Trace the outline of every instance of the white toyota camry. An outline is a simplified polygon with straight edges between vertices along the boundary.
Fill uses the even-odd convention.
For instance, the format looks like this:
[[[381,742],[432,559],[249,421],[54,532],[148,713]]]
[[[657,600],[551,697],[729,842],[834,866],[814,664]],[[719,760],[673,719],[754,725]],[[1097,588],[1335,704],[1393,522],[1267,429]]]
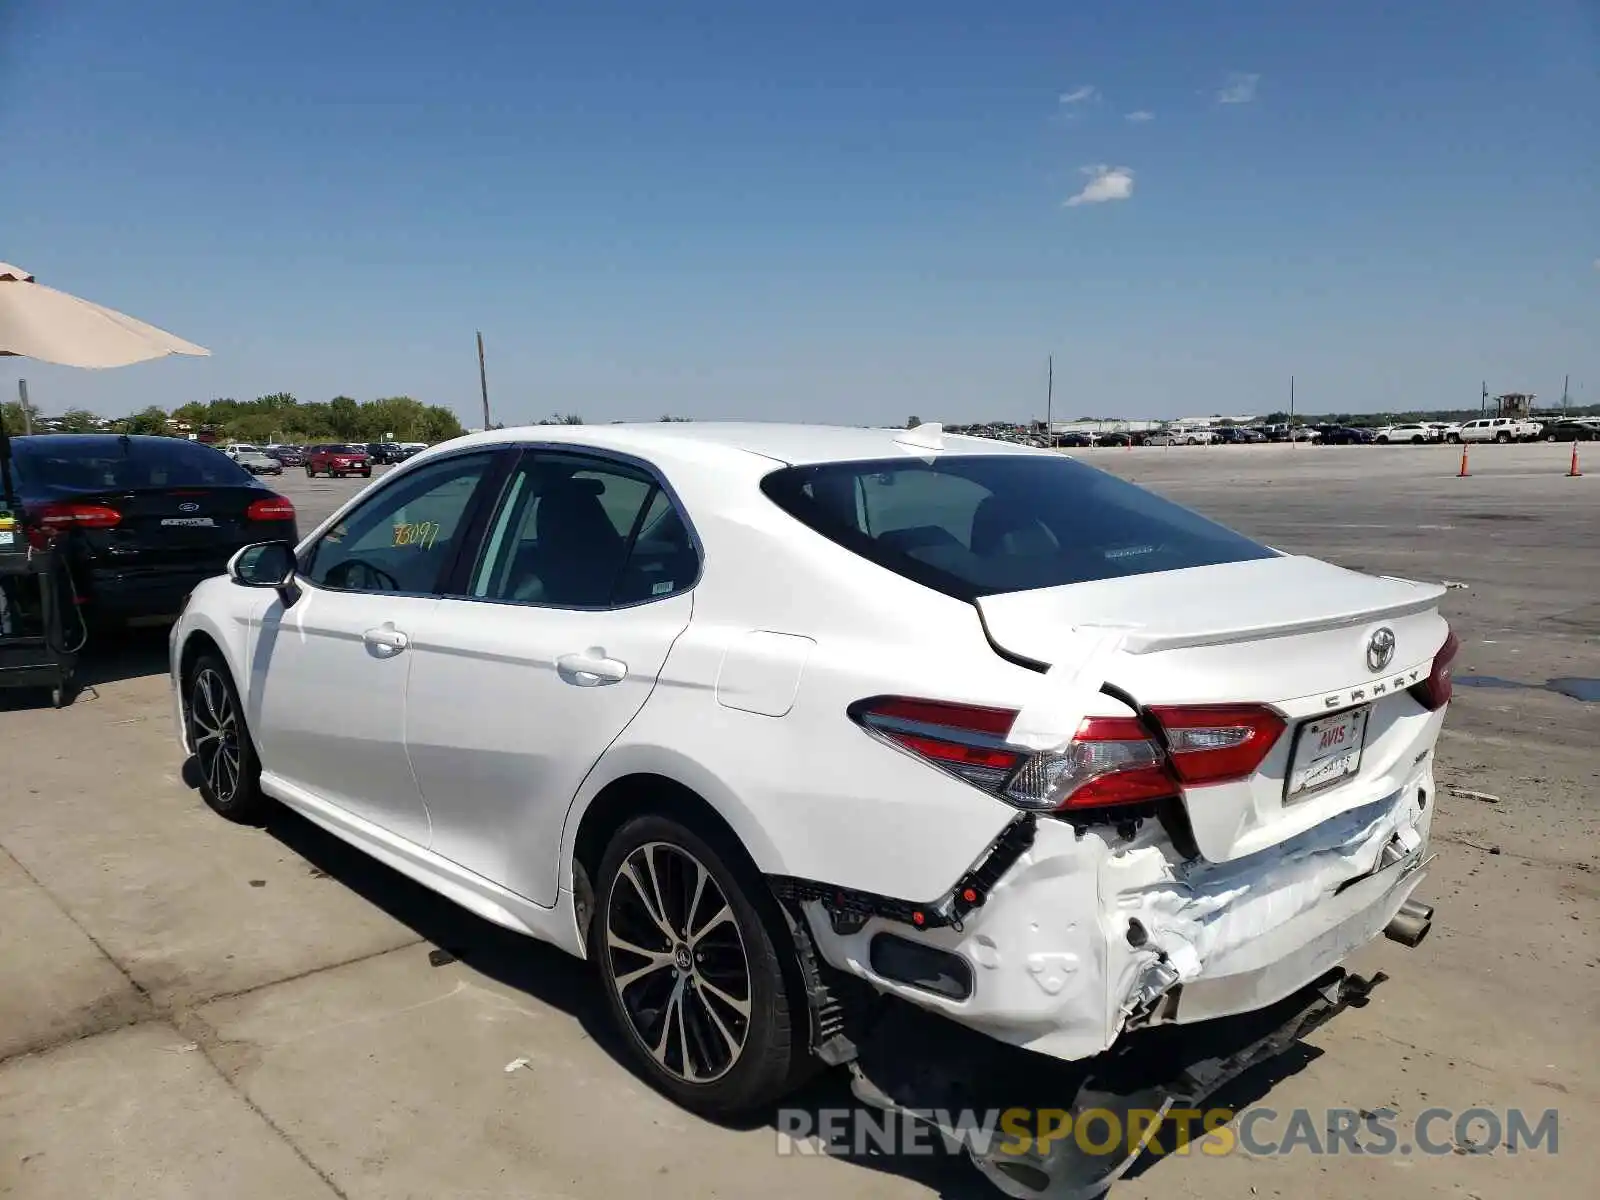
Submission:
[[[489,430],[427,450],[364,490],[300,543],[251,546],[193,593],[171,636],[171,667],[185,752],[197,759],[205,801],[226,817],[255,821],[276,800],[480,916],[593,960],[610,1011],[646,1077],[688,1108],[719,1115],[772,1103],[817,1062],[848,1067],[862,1099],[927,1115],[923,1087],[947,1043],[956,1084],[1002,1054],[1081,1067],[1087,1097],[1146,1095],[1107,1067],[1131,1046],[1174,1028],[1204,1031],[1210,1043],[1160,1095],[1192,1098],[1361,994],[1341,962],[1382,933],[1415,945],[1432,916],[1411,894],[1423,878],[1435,792],[1432,768],[1456,648],[1433,585],[1374,577],[1266,547],[1129,483],[1055,453],[941,432],[712,423]],[[1068,1162],[1063,1142],[973,1154],[998,1185],[1021,1196],[1105,1183],[1119,1164]],[[911,1054],[881,1047],[925,1021]],[[987,1048],[962,1065],[962,1039]]]

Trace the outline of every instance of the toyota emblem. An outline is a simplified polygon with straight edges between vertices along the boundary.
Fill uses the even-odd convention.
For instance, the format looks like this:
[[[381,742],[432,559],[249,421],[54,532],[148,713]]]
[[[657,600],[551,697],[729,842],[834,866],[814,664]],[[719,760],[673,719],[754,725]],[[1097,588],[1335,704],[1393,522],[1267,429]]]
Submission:
[[[198,503],[192,502],[183,502],[178,507],[180,512],[191,513],[197,511],[200,507]]]
[[[1372,633],[1367,644],[1366,657],[1367,667],[1374,672],[1380,672],[1387,668],[1394,657],[1396,638],[1393,630],[1388,627],[1381,627]]]

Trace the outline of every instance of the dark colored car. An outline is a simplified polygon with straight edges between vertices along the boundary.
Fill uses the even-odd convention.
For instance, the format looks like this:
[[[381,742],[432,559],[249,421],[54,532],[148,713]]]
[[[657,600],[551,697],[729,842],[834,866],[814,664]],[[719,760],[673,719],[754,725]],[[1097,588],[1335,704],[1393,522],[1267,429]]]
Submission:
[[[1067,432],[1055,436],[1054,441],[1055,446],[1059,448],[1085,448],[1094,445],[1094,439],[1087,434],[1080,432]]]
[[[1265,442],[1267,437],[1257,431],[1244,427],[1222,427],[1215,430],[1215,439],[1218,443],[1229,444],[1251,444]]]
[[[1594,424],[1577,420],[1560,420],[1545,425],[1541,434],[1548,441],[1592,441],[1600,439],[1600,429]]]
[[[268,448],[264,451],[268,456],[274,458],[285,467],[292,467],[303,466],[305,459],[305,453],[301,447],[283,445]]]
[[[304,468],[308,478],[322,473],[334,478],[355,475],[371,478],[373,463],[364,446],[348,444],[325,444],[311,447],[304,461]]]
[[[372,461],[377,464],[396,464],[403,461],[407,456],[404,451],[397,443],[389,442],[378,442],[376,443],[367,443],[365,448]]]
[[[1144,445],[1144,434],[1119,431],[1101,435],[1096,444],[1101,447],[1127,447],[1131,445]]]
[[[1370,429],[1356,427],[1331,425],[1319,427],[1322,434],[1321,445],[1342,445],[1373,444],[1375,440],[1375,433]]]
[[[53,546],[64,554],[74,591],[87,616],[105,621],[175,617],[191,589],[202,580],[223,572],[230,557],[242,546],[266,540],[298,541],[295,507],[225,455],[198,442],[155,436],[53,434],[17,437],[12,440],[14,481],[26,537],[36,546]]]

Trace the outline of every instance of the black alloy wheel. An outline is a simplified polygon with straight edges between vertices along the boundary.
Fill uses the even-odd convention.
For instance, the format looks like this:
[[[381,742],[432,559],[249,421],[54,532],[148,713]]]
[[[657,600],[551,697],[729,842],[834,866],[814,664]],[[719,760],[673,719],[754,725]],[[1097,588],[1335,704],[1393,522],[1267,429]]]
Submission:
[[[617,832],[601,863],[594,918],[589,929],[590,955],[599,969],[608,1005],[636,1063],[652,1084],[691,1110],[718,1117],[754,1110],[786,1093],[804,1063],[805,1051],[797,1042],[784,957],[793,953],[786,929],[773,936],[781,920],[770,897],[760,900],[760,880],[736,848],[712,843],[673,819],[649,814],[632,819]]]
[[[244,822],[257,820],[268,803],[259,789],[259,762],[244,719],[242,705],[226,664],[217,655],[207,654],[199,658],[191,672],[185,709],[189,743],[199,768],[201,794],[209,806],[228,819]]]

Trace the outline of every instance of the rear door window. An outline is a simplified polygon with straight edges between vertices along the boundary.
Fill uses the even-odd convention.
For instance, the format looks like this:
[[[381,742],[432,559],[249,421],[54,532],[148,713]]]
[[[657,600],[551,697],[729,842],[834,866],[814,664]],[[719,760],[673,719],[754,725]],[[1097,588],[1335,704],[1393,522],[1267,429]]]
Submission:
[[[673,595],[691,587],[698,577],[699,558],[685,521],[653,474],[635,465],[585,455],[538,452],[527,454],[508,481],[467,589],[470,598],[567,608],[617,608]]]
[[[924,460],[901,459],[788,467],[766,477],[761,488],[772,501],[813,530],[888,570],[964,600],[1000,593],[1272,557],[1275,551],[1143,489],[1065,457],[1021,455],[951,456]]]

